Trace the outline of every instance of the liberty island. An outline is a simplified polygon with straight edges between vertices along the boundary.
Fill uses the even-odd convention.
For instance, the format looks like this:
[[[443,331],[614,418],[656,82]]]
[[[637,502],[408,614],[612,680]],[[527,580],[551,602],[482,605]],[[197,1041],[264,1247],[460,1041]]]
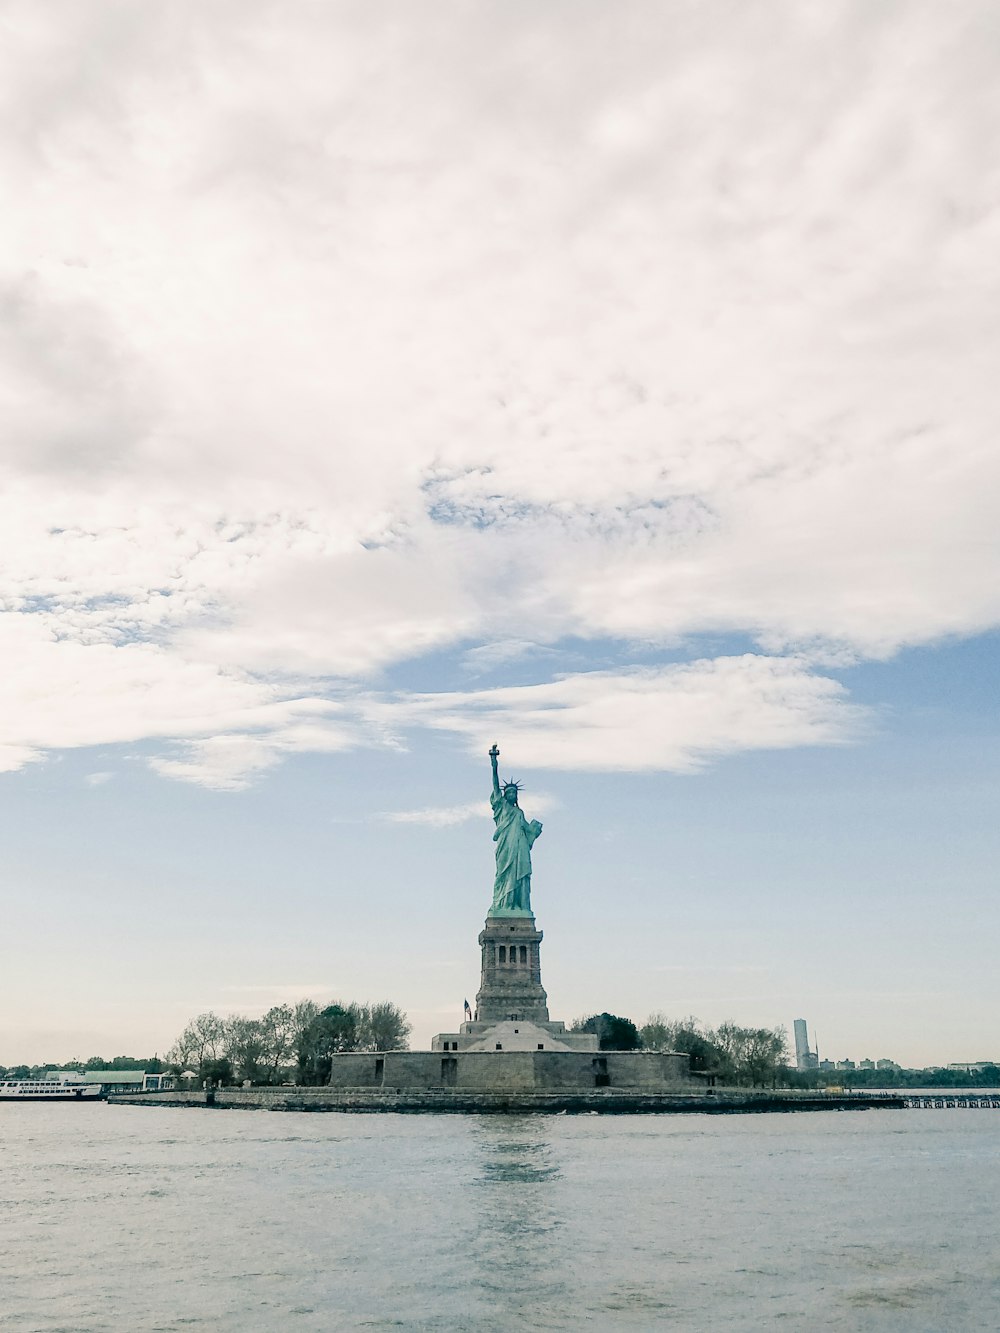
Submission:
[[[499,780],[499,746],[490,747],[495,868],[491,902],[479,937],[480,983],[474,1012],[454,1031],[434,1035],[429,1050],[354,1050],[331,1053],[329,1078],[322,1086],[267,1086],[156,1093],[110,1098],[117,1103],[192,1105],[290,1110],[449,1112],[559,1112],[568,1111],[645,1112],[833,1109],[841,1105],[855,1110],[875,1103],[859,1097],[840,1098],[718,1092],[691,1070],[688,1054],[671,1051],[606,1049],[595,1032],[568,1030],[565,1022],[551,1019],[541,973],[542,931],[537,928],[532,903],[532,850],[543,830],[540,821],[527,818],[520,806],[520,783]],[[877,1105],[899,1104],[882,1098]]]
[[[543,830],[540,822],[526,817],[519,803],[519,784],[512,779],[500,783],[497,744],[489,750],[492,774],[490,805],[493,814],[495,866],[492,897],[479,937],[480,981],[474,1014],[456,1030],[435,1035],[428,1050],[344,1051],[332,1053],[329,1080],[321,1087],[219,1089],[144,1095],[142,1104],[164,1103],[257,1106],[281,1109],[538,1110],[583,1109],[569,1105],[574,1098],[626,1094],[692,1094],[703,1087],[690,1077],[688,1056],[677,1052],[603,1050],[597,1033],[569,1031],[565,1022],[551,1019],[541,973],[542,931],[537,928],[532,905],[532,850]],[[623,1104],[606,1109],[633,1109]]]

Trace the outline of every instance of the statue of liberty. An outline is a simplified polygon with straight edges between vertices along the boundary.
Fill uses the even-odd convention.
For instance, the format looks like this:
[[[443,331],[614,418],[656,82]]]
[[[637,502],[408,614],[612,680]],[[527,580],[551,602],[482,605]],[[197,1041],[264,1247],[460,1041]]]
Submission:
[[[493,787],[490,799],[496,830],[493,836],[496,847],[496,872],[490,916],[530,915],[531,847],[542,831],[542,824],[536,820],[527,821],[518,804],[518,784],[511,779],[501,786],[498,776],[498,748],[495,743],[489,752],[491,758]]]

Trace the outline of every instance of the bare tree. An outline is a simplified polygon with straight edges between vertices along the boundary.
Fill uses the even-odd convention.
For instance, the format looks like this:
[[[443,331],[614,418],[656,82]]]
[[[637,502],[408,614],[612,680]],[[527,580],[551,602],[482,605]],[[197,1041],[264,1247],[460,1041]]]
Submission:
[[[776,1082],[780,1071],[788,1057],[787,1034],[781,1029],[753,1029],[741,1027],[728,1020],[707,1035],[720,1051],[723,1057],[720,1071],[725,1081],[740,1085],[765,1086]]]
[[[295,1011],[290,1005],[273,1006],[260,1020],[266,1049],[264,1060],[266,1082],[277,1083],[284,1068],[295,1062],[296,1040],[300,1027]]]
[[[390,1001],[359,1005],[358,1049],[376,1051],[409,1049],[409,1036],[413,1028],[403,1011]]]
[[[200,1076],[207,1062],[219,1059],[222,1053],[225,1033],[224,1021],[217,1015],[209,1011],[199,1015],[188,1024],[175,1043],[169,1054],[172,1062],[182,1067],[195,1064]]]
[[[190,1023],[177,1039],[167,1053],[166,1060],[177,1067],[178,1071],[182,1072],[190,1068],[191,1064],[196,1063],[196,1055],[197,1043]],[[102,1064],[102,1068],[107,1067]]]
[[[672,1047],[674,1025],[663,1012],[658,1011],[651,1014],[640,1029],[640,1037],[644,1049],[654,1051],[670,1051]]]
[[[353,1050],[407,1050],[411,1026],[404,1012],[392,1002],[332,1004],[323,1009],[311,999],[297,1004],[275,1006],[258,1019],[236,1014],[224,1019],[210,1012],[199,1015],[187,1025],[170,1050],[168,1058],[181,1069],[192,1065],[203,1078],[208,1067],[224,1064],[237,1081],[276,1083],[296,1069],[300,1080],[312,1083],[328,1081],[332,1055]]]
[[[260,1082],[262,1069],[267,1057],[267,1041],[264,1029],[260,1020],[234,1015],[224,1020],[224,1056],[229,1060],[236,1081]]]
[[[745,1036],[746,1031],[728,1019],[708,1034],[721,1056],[719,1072],[724,1083],[738,1083],[742,1081],[740,1075],[743,1064]]]
[[[788,1046],[787,1035],[783,1029],[761,1029],[748,1030],[744,1045],[743,1072],[746,1079],[754,1086],[775,1086],[779,1072],[788,1059]]]

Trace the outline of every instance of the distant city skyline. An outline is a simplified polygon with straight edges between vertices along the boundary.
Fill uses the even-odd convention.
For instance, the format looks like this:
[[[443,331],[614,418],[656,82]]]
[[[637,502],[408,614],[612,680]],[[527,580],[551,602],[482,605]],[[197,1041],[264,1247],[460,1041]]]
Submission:
[[[544,822],[532,884],[552,1011],[567,1019],[599,1011],[787,1028],[803,1013],[827,1050],[887,1052],[909,1067],[991,1055],[997,1034],[1000,536],[996,202],[1000,17],[992,5],[792,5],[608,6],[587,1],[377,6],[123,6],[99,0],[80,7],[8,6],[3,54],[0,350],[5,427],[0,462],[0,870],[7,922],[0,982],[0,1063],[163,1052],[198,1011],[259,1013],[284,999],[391,999],[410,1013],[416,1046],[457,1025],[478,978],[476,944],[492,889],[489,745],[523,786],[524,813]]]

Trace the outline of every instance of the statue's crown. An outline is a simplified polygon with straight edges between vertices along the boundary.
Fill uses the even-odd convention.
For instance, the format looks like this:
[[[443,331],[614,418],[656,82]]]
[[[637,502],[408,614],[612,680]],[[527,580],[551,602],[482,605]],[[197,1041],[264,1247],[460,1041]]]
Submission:
[[[520,791],[522,787],[522,784],[512,778],[505,781],[502,785],[504,791],[512,789],[516,792]]]

